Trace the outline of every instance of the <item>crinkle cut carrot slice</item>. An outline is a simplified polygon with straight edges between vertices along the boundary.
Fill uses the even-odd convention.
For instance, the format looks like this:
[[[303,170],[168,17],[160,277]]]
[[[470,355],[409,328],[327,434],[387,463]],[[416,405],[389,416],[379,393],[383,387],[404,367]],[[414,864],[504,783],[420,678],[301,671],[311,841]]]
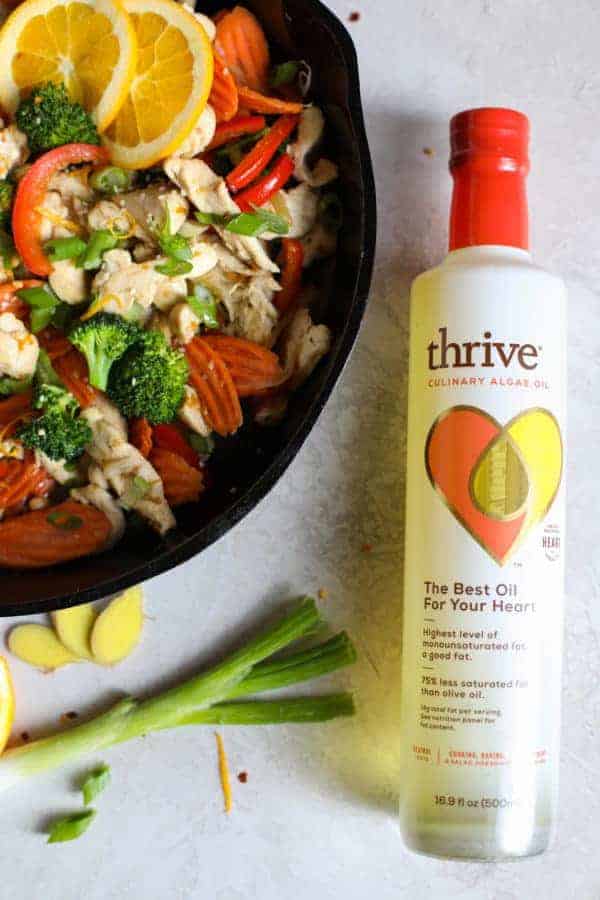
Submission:
[[[153,439],[153,429],[147,419],[143,418],[137,418],[129,421],[129,442],[147,459],[152,449]]]
[[[233,433],[241,426],[243,418],[238,396],[232,377],[225,363],[217,352],[212,349],[202,338],[195,338],[185,347],[190,369],[190,382],[197,394],[205,417],[212,428],[223,437]]]
[[[111,523],[105,514],[94,507],[69,500],[56,506],[13,517],[0,522],[0,566],[11,568],[38,568],[53,565],[101,551],[107,544],[111,535]]]
[[[14,458],[0,458],[0,509],[8,510],[21,504],[34,497],[46,496],[52,488],[54,482],[42,466],[36,464],[34,454],[29,451],[22,460]]]
[[[186,503],[198,501],[203,489],[203,476],[200,470],[191,466],[179,454],[155,446],[150,455],[149,460],[162,480],[165,496],[170,506],[176,506]]]
[[[223,335],[206,335],[201,339],[220,355],[228,368],[240,398],[249,397],[260,393],[266,389],[281,384],[285,378],[285,374],[275,353],[259,344],[245,339]]]
[[[239,104],[238,89],[232,73],[219,56],[215,54],[214,61],[214,76],[209,101],[215,111],[217,122],[228,122],[237,115]]]
[[[237,6],[229,13],[218,20],[215,41],[216,52],[230,69],[238,85],[244,85],[263,92],[267,88],[270,63],[269,46],[263,29],[256,17],[248,10],[241,6]]]
[[[32,413],[32,391],[28,390],[21,394],[14,395],[4,400],[0,401],[0,439],[4,439],[12,435],[21,422],[31,417]]]
[[[282,114],[297,115],[301,113],[303,109],[303,104],[299,102],[289,101],[283,100],[276,97],[269,96],[245,86],[238,86],[238,93],[240,105],[253,112],[267,114]]]

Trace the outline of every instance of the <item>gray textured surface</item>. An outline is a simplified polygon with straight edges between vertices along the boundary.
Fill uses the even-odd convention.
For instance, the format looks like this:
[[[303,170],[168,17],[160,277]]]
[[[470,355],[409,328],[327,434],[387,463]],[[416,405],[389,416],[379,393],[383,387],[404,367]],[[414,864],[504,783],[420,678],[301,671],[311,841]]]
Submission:
[[[335,898],[508,900],[539,895],[551,900],[596,900],[600,897],[598,691],[600,636],[597,454],[600,413],[597,390],[598,302],[596,281],[600,267],[600,234],[598,20],[594,0],[576,0],[568,5],[552,0],[376,0],[336,0],[330,4],[345,19],[354,8],[362,11],[362,21],[349,26],[357,43],[380,198],[379,254],[370,308],[354,357],[306,447],[271,496],[235,531],[195,561],[148,584],[148,616],[143,648],[115,672],[84,667],[45,677],[15,663],[19,702],[19,728],[32,731],[118,688],[134,689],[161,681],[205,658],[223,639],[290,594],[327,587],[326,606],[333,624],[350,628],[363,652],[355,672],[334,681],[352,685],[361,709],[356,720],[327,727],[228,731],[225,737],[233,771],[248,771],[248,784],[234,783],[235,807],[229,819],[222,814],[213,737],[210,730],[152,737],[109,753],[114,782],[100,801],[94,829],[77,844],[46,848],[39,832],[48,814],[77,807],[72,770],[32,783],[3,797],[0,819],[0,897],[18,900],[189,900],[200,897],[221,900],[331,900]],[[546,856],[516,864],[486,866],[435,862],[409,855],[401,846],[394,817],[398,702],[407,285],[414,274],[437,260],[444,251],[449,190],[445,166],[447,118],[458,109],[486,103],[514,105],[529,113],[534,125],[533,170],[530,185],[534,246],[538,260],[566,275],[571,293],[569,563],[561,821],[556,845]]]

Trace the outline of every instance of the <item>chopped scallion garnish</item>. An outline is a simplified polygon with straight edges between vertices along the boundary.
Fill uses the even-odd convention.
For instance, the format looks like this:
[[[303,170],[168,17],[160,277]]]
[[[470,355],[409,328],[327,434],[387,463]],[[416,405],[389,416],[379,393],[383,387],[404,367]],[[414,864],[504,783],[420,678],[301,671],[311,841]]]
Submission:
[[[88,774],[84,780],[81,786],[82,793],[85,806],[89,806],[99,794],[103,792],[107,786],[110,780],[110,769],[107,765],[103,764]]]
[[[188,296],[187,300],[189,305],[193,311],[200,320],[200,324],[210,329],[215,329],[219,327],[219,322],[217,314],[217,303],[216,299],[210,290],[202,284],[194,285],[193,295]]]
[[[282,216],[265,209],[255,208],[254,212],[250,213],[246,212],[228,216],[218,214],[198,212],[194,215],[201,224],[222,227],[229,232],[244,236],[256,237],[267,232],[285,236],[289,230],[289,224]]]
[[[61,305],[59,298],[55,295],[49,285],[28,288],[17,291],[17,295],[27,303],[31,307],[30,318],[30,323],[32,332],[37,333],[51,323],[57,311]]]
[[[275,88],[292,83],[296,78],[300,70],[301,65],[300,61],[291,60],[280,64],[273,67],[269,79],[270,85]]]
[[[51,825],[48,834],[48,843],[60,843],[74,840],[82,835],[89,827],[96,814],[94,810],[83,810],[83,811],[55,820]]]
[[[89,183],[94,190],[111,195],[124,192],[130,189],[133,183],[134,173],[116,166],[107,166],[97,170],[90,176]]]
[[[79,516],[66,513],[62,511],[57,511],[50,513],[47,517],[47,521],[58,529],[65,531],[71,531],[80,529],[83,525],[83,519]]]
[[[190,433],[188,436],[188,440],[193,449],[197,452],[201,459],[208,459],[214,450],[214,441],[210,436],[206,436],[195,433]]]
[[[70,237],[53,239],[46,243],[45,248],[46,253],[51,262],[55,262],[63,260],[76,259],[86,250],[86,243],[80,238],[75,235]]]
[[[156,271],[171,277],[186,274],[192,270],[192,252],[190,240],[182,235],[172,233],[171,218],[169,208],[165,207],[165,222],[163,226],[156,234],[161,251],[167,258],[166,263],[155,266]]]
[[[85,270],[92,270],[97,269],[101,266],[104,253],[117,247],[119,243],[119,237],[114,233],[105,229],[93,231],[86,247],[79,260],[79,265]]]

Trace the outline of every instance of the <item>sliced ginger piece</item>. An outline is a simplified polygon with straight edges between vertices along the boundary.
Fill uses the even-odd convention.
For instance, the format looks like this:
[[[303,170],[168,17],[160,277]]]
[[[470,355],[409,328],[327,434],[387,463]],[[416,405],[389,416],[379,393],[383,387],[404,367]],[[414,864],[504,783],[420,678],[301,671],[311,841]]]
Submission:
[[[51,616],[54,628],[59,639],[66,648],[73,654],[82,659],[93,659],[90,647],[90,637],[97,614],[92,604],[84,604],[78,606],[53,612]]]
[[[125,659],[133,650],[139,641],[143,624],[143,594],[141,586],[135,586],[116,597],[102,613],[98,616],[92,629],[90,640],[91,651],[95,661],[104,665],[113,665]]]
[[[10,736],[11,729],[14,721],[15,707],[15,697],[13,684],[7,660],[0,655],[0,754],[1,754]]]
[[[53,670],[68,664],[78,662],[79,658],[71,653],[60,641],[52,628],[37,624],[31,623],[17,626],[10,632],[8,640],[8,647],[13,654],[26,663],[45,670]]]

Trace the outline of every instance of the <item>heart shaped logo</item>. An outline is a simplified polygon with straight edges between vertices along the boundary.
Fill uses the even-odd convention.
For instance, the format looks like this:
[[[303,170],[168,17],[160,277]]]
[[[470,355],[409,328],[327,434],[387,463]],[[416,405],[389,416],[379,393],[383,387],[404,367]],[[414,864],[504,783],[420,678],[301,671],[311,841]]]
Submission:
[[[425,449],[426,468],[433,487],[457,520],[499,565],[504,565],[531,529],[545,517],[555,498],[561,482],[563,462],[563,449],[560,428],[553,414],[542,408],[532,408],[521,413],[504,426],[483,410],[472,406],[455,406],[445,411],[435,422],[429,432]]]

